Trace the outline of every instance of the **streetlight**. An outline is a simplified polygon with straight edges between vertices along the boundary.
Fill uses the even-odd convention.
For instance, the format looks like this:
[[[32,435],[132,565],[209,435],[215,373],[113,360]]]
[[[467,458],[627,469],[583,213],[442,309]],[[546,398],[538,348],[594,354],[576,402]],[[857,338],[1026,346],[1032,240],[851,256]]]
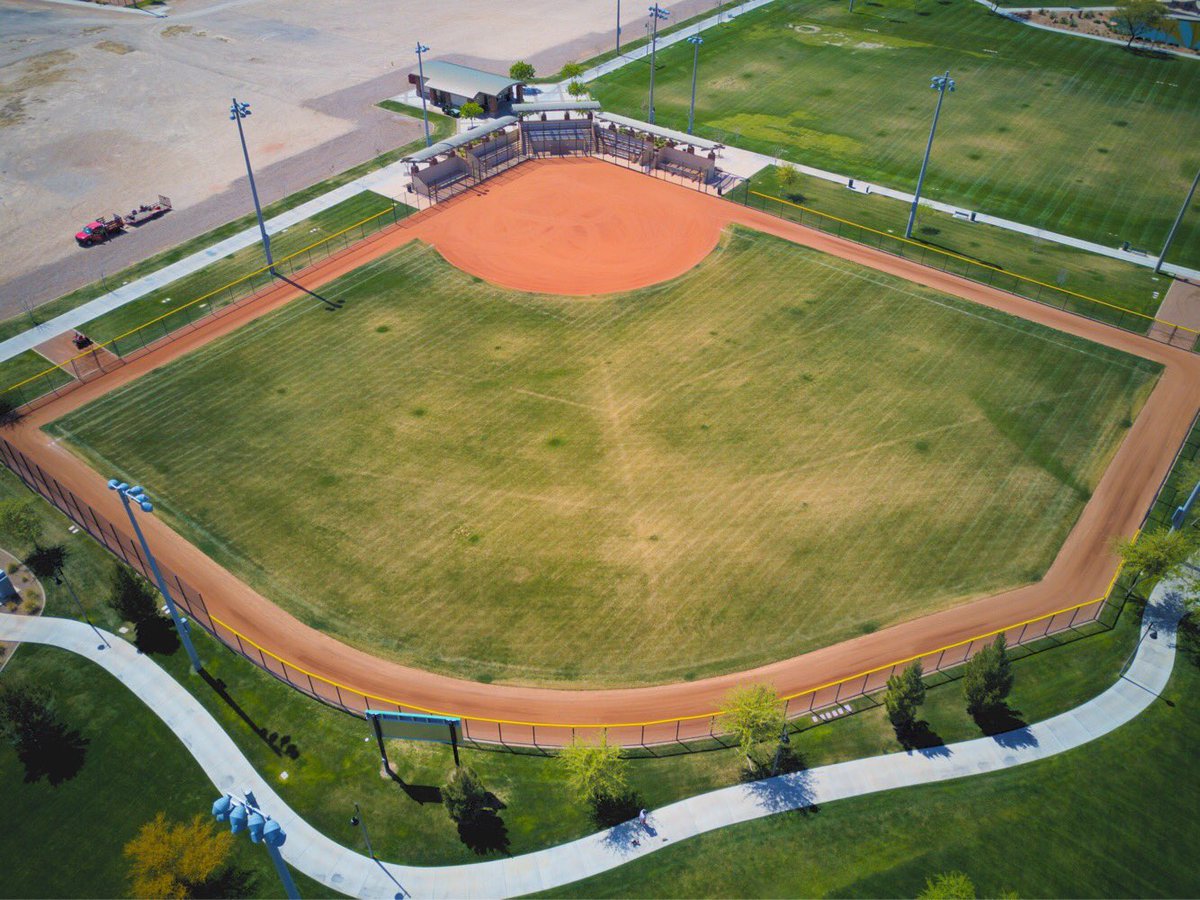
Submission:
[[[278,849],[286,840],[286,834],[278,823],[260,810],[252,792],[247,790],[244,799],[227,794],[215,801],[212,806],[212,813],[218,822],[229,821],[232,832],[236,834],[244,830],[248,831],[251,841],[265,845],[280,878],[287,896],[291,900],[299,900],[300,896]]]
[[[202,670],[201,661],[191,641],[188,625],[182,618],[161,574],[155,558],[151,552],[143,532],[137,521],[130,503],[131,498],[146,513],[153,512],[153,506],[146,496],[143,488],[139,486],[131,486],[114,478],[109,480],[108,487],[118,492],[133,528],[145,555],[159,589],[163,597],[180,638],[186,649],[194,670],[198,672]]]
[[[621,5],[620,0],[616,0],[616,46],[615,51],[617,55],[620,55],[621,23]]]
[[[374,860],[378,859],[373,850],[365,822],[361,815],[361,811],[357,802],[354,804],[355,810],[355,815],[350,818],[350,824],[352,827],[357,826],[361,827],[370,857]]]
[[[657,25],[660,20],[665,21],[670,15],[669,11],[663,9],[656,4],[648,8],[652,26],[651,47],[651,63],[648,110],[648,119],[651,124],[655,124],[654,90],[655,80],[655,66]]]
[[[240,103],[233,97],[230,112],[230,119],[236,122],[247,171],[248,178],[268,268],[273,276],[275,272],[269,238],[264,221],[249,157],[243,129],[242,120],[249,117],[251,113],[248,103]]]
[[[692,80],[691,95],[687,133],[692,135],[694,123],[694,110],[695,106],[699,47],[703,43],[703,39],[698,33],[685,39],[694,46],[694,54]]]
[[[955,83],[949,76],[949,70],[944,75],[932,77],[930,87],[939,94],[927,145],[905,233],[905,238],[911,238],[923,183],[927,168],[942,104],[947,90],[954,93]]]
[[[1167,253],[1175,236],[1177,230],[1182,221],[1200,182],[1200,171],[1198,171],[1185,200],[1167,238],[1154,270],[1156,274],[1160,273]]]
[[[418,58],[419,72],[419,85],[418,92],[421,97],[424,126],[425,140],[427,147],[431,146],[426,96],[426,89],[423,74],[423,54],[429,51],[429,47],[423,44],[418,41],[415,47],[415,51]]]

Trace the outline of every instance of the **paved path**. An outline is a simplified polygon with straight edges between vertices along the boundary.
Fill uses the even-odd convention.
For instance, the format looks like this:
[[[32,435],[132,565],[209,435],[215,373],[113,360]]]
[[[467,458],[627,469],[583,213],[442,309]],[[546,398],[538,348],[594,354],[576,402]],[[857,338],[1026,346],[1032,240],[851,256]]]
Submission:
[[[332,841],[295,814],[243,756],[230,737],[190,693],[125,640],[111,639],[112,649],[102,649],[90,627],[72,620],[0,616],[0,638],[48,644],[88,657],[111,673],[153,710],[182,741],[220,791],[241,792],[249,788],[289,835],[282,854],[292,866],[332,889],[361,897],[507,897],[552,889],[613,868],[674,843],[719,828],[781,812],[882,791],[992,772],[1050,757],[1085,744],[1124,725],[1152,704],[1167,684],[1174,663],[1176,627],[1183,610],[1181,598],[1168,587],[1159,586],[1148,604],[1137,651],[1126,671],[1106,692],[1066,713],[1013,732],[920,751],[871,757],[708,792],[653,811],[649,834],[633,822],[542,851],[461,866],[417,867],[376,862]]]

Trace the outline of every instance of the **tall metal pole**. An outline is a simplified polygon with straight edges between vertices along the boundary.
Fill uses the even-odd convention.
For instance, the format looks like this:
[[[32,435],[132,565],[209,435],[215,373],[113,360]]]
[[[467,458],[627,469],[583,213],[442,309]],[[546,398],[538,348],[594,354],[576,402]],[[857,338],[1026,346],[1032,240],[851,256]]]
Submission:
[[[202,671],[202,663],[192,643],[188,627],[183,620],[161,573],[133,511],[129,501],[129,494],[133,492],[141,507],[147,511],[152,511],[152,507],[143,495],[114,479],[108,483],[110,488],[116,490],[120,496],[126,512],[148,562],[159,590],[165,601],[178,634],[187,652],[193,668],[197,672]]]
[[[694,48],[693,73],[692,73],[691,96],[687,133],[692,135],[694,124],[694,114],[696,95],[698,60],[699,46],[703,43],[703,39],[698,33],[688,38],[688,42],[693,44]]]
[[[955,83],[949,77],[949,70],[942,76],[934,77],[931,82],[931,86],[939,94],[928,140],[905,233],[905,238],[911,238],[919,203],[920,195],[927,169],[942,104],[947,90],[954,91]]]
[[[621,27],[621,4],[620,0],[616,0],[616,47],[615,51],[618,56],[620,53]]]
[[[355,801],[355,814],[350,821],[352,825],[356,824],[360,826],[363,833],[364,838],[370,857],[374,860],[378,859],[375,853],[374,853],[365,821],[361,814],[359,804]]]
[[[1160,273],[1170,246],[1191,202],[1200,181],[1200,170],[1198,170],[1190,189],[1169,233],[1154,270],[1156,274]]]
[[[233,834],[247,829],[252,842],[265,845],[289,900],[300,900],[300,896],[291,875],[278,849],[286,840],[286,834],[280,825],[260,809],[252,791],[246,790],[244,799],[225,794],[212,804],[212,813],[219,822],[229,821]]]
[[[418,42],[415,49],[418,59],[420,84],[418,92],[421,97],[426,147],[431,146],[431,139],[429,127],[425,84],[423,74],[423,53],[429,51],[428,47]]]
[[[664,19],[670,14],[656,4],[649,8],[652,24],[651,47],[651,62],[648,109],[648,120],[650,124],[655,124],[654,90],[655,82],[656,41],[657,33],[657,24],[660,19]]]
[[[69,594],[87,623],[101,640],[103,642],[97,649],[111,649],[111,646],[105,636],[92,621],[85,608],[73,588],[63,575],[59,574],[54,576],[55,584],[65,586]]]
[[[265,225],[248,152],[242,124],[242,120],[251,114],[248,103],[239,103],[234,97],[231,108],[231,118],[236,122],[256,214],[268,268],[273,276],[275,272],[269,237]]]

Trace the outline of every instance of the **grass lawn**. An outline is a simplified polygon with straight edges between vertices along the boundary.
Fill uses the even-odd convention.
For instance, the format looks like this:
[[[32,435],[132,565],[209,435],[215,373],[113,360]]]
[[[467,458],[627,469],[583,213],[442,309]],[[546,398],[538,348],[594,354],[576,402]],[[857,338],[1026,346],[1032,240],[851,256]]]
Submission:
[[[217,792],[179,740],[119,682],[93,664],[65,651],[42,646],[22,646],[0,679],[21,676],[43,684],[51,691],[59,717],[88,741],[81,770],[74,777],[53,787],[46,779],[27,784],[21,764],[10,744],[0,741],[0,778],[10,823],[7,840],[0,842],[0,871],[4,871],[2,894],[7,897],[128,897],[130,886],[122,847],[161,810],[173,821],[186,821],[197,813],[207,814]],[[230,864],[248,875],[243,896],[276,897],[283,895],[275,870],[264,850],[243,837],[235,842]],[[297,874],[299,888],[306,897],[328,895],[328,890]]]
[[[8,387],[18,384],[42,374],[39,393],[46,393],[72,380],[71,376],[58,369],[50,370],[54,364],[45,357],[33,350],[28,350],[0,363],[0,397]]]
[[[967,221],[930,209],[920,208],[913,237],[935,249],[948,251],[1003,270],[1153,317],[1172,280],[1169,275],[1155,275],[1152,269],[991,226]],[[749,189],[902,238],[911,205],[877,194],[864,195],[818,178],[798,174],[797,183],[780,186],[776,166],[761,171],[749,183]],[[1072,306],[1083,314],[1106,321],[1115,320],[1116,314],[1105,306],[1080,301]],[[1069,298],[1054,291],[1046,291],[1047,302],[1062,303]],[[802,211],[784,209],[784,214],[799,219]],[[1126,316],[1125,327],[1135,327],[1137,320]],[[731,196],[741,201],[744,192],[741,188]],[[777,203],[767,206],[773,213],[781,210]],[[1024,285],[1028,291],[1036,289],[1032,284]],[[760,204],[761,198],[751,196],[751,200]],[[834,227],[837,223],[826,222],[826,227]]]
[[[728,828],[663,850],[649,858],[554,892],[555,897],[682,897],[757,896],[914,897],[931,874],[960,869],[973,879],[982,898],[1010,891],[1022,897],[1193,897],[1200,893],[1200,877],[1194,864],[1194,848],[1200,837],[1194,748],[1200,739],[1200,643],[1194,632],[1185,636],[1172,679],[1162,698],[1132,722],[1093,743],[1058,757],[1003,772],[832,803],[810,814],[785,814]]]
[[[740,669],[798,653],[1042,575],[1156,379],[1154,365],[765,236],[737,231],[706,262],[681,279],[644,291],[592,300],[520,294],[491,286],[448,266],[430,248],[414,245],[370,264],[322,291],[348,305],[333,315],[300,301],[51,425],[98,468],[147,483],[165,517],[205,551],[316,628],[406,662],[481,680],[586,684],[647,683]]]
[[[928,79],[949,69],[959,89],[945,101],[924,196],[1113,246],[1126,242],[1157,253],[1197,168],[1195,149],[1200,138],[1200,67],[1192,60],[1130,52],[1114,45],[1036,30],[998,17],[970,0],[871,0],[849,13],[845,2],[782,0],[705,33],[700,55],[696,134],[908,191],[914,188],[936,100]],[[659,52],[655,99],[658,124],[682,130],[687,122],[693,55],[691,45],[681,44]],[[644,118],[649,76],[645,65],[630,65],[591,84],[592,94],[612,111]],[[1200,195],[1175,241],[1171,260],[1200,267]]]

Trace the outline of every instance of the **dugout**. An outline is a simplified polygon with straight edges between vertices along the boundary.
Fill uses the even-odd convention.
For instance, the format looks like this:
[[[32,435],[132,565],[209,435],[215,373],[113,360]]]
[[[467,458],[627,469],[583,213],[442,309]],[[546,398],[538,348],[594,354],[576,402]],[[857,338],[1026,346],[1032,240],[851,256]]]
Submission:
[[[598,113],[597,118],[602,124],[597,133],[602,152],[671,174],[706,184],[711,183],[717,176],[717,157],[722,145],[713,141],[610,113]]]
[[[404,158],[411,164],[412,187],[420,196],[433,197],[460,183],[480,180],[517,160],[520,149],[518,130],[507,131],[518,121],[514,116],[507,116],[484,124],[431,145]]]

